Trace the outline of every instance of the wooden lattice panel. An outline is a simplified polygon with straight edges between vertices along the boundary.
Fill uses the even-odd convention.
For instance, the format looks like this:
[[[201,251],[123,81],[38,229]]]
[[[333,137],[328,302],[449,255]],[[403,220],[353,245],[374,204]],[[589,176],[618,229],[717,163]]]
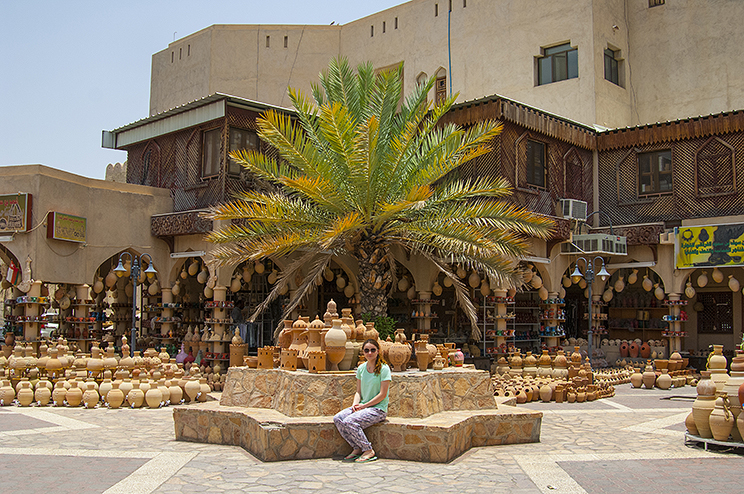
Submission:
[[[599,152],[599,189],[602,211],[608,214],[615,224],[629,224],[679,220],[693,218],[724,216],[744,214],[744,196],[740,189],[734,188],[733,183],[721,183],[721,177],[731,181],[735,176],[740,177],[744,167],[741,156],[744,149],[744,133],[733,133],[716,137],[722,141],[711,149],[710,136],[673,142],[649,144],[636,147]],[[672,153],[673,187],[671,192],[653,196],[639,196],[637,153],[669,149]],[[699,174],[696,187],[695,175],[699,157],[707,152],[723,154],[724,149],[729,150],[730,145],[731,157],[735,167],[726,174],[726,170]],[[711,191],[724,192],[710,195]],[[700,195],[700,190],[709,193]]]

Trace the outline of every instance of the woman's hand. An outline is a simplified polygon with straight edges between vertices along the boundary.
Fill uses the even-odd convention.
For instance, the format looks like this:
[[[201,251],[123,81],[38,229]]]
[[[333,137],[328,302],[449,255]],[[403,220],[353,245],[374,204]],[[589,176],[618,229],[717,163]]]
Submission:
[[[362,409],[366,407],[362,404],[356,404],[352,406],[352,412],[354,412],[362,410]]]

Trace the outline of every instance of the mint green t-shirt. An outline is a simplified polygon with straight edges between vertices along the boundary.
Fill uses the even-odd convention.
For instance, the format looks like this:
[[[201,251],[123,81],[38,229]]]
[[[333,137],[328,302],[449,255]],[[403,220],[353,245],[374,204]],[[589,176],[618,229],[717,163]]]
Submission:
[[[371,400],[380,393],[381,381],[391,381],[391,372],[390,368],[387,364],[383,364],[379,375],[367,371],[367,364],[363,363],[356,369],[356,376],[361,382],[361,399],[360,403],[363,404]],[[387,412],[389,400],[389,394],[379,403],[372,406]]]

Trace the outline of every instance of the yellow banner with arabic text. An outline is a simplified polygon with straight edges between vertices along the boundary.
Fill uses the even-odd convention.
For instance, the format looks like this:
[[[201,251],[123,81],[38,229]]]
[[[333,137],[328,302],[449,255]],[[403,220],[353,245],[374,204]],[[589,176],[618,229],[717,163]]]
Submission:
[[[721,225],[713,225],[675,228],[675,265],[677,269],[694,268],[704,266],[744,266],[744,224],[723,224]]]

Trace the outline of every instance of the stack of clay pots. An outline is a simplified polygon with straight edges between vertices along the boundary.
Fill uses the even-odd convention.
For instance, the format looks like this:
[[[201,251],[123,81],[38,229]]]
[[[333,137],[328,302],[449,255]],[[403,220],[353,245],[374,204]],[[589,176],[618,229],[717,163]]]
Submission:
[[[524,403],[541,400],[545,402],[554,401],[558,403],[591,401],[602,398],[614,396],[614,387],[609,380],[586,377],[586,371],[582,368],[581,375],[569,380],[561,378],[524,376],[520,374],[512,375],[508,373],[494,375],[491,379],[495,397],[516,397],[517,403]]]

